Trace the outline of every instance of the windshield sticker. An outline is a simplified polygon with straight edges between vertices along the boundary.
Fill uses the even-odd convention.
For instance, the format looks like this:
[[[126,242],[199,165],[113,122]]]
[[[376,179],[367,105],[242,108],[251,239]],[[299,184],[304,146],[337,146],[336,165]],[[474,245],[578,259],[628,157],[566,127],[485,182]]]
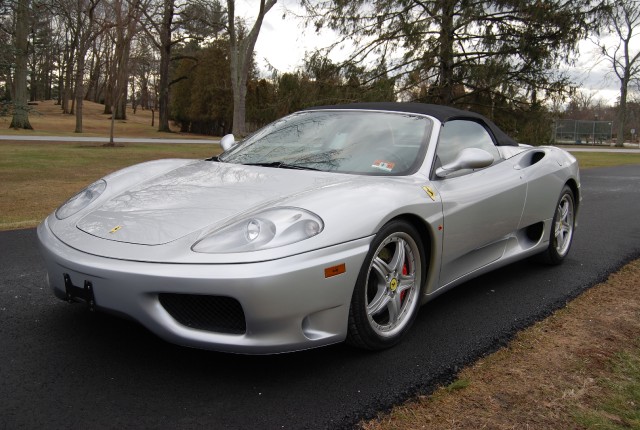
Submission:
[[[394,169],[395,163],[381,160],[376,160],[372,165],[373,168],[375,168],[389,172],[390,172]]]

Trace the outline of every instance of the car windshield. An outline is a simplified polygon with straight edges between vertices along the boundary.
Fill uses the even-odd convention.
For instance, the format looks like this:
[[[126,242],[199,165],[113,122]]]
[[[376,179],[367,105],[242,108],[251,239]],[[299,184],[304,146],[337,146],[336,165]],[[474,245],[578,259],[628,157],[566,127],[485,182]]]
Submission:
[[[219,161],[233,163],[286,168],[304,169],[370,175],[404,175],[412,173],[419,167],[426,151],[426,144],[433,124],[428,118],[409,114],[366,111],[321,110],[302,112],[285,117],[263,128],[220,156]]]

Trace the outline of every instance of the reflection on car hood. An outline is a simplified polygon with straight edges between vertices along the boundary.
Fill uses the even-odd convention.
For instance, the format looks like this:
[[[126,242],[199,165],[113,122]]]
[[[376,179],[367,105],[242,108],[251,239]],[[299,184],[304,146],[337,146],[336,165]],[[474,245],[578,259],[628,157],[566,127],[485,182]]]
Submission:
[[[323,172],[299,171],[202,161],[190,164],[138,185],[114,197],[77,222],[77,227],[87,233],[102,238],[121,242],[151,245],[166,243],[207,227],[219,225],[245,213],[251,212],[263,206],[269,206],[297,194],[348,180],[348,176]]]

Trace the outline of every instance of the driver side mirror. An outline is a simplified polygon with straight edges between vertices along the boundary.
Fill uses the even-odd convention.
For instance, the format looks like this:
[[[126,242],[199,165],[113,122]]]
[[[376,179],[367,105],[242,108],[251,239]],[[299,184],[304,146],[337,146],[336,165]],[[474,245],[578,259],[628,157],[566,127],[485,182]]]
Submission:
[[[224,136],[223,136],[221,140],[220,139],[220,144],[224,152],[225,151],[226,151],[232,147],[236,142],[235,143],[235,138],[233,134],[228,134]]]
[[[494,161],[494,157],[488,152],[482,149],[476,148],[466,148],[460,152],[456,158],[451,162],[441,167],[436,170],[436,176],[440,178],[445,178],[455,172],[465,169],[478,169],[490,166]]]

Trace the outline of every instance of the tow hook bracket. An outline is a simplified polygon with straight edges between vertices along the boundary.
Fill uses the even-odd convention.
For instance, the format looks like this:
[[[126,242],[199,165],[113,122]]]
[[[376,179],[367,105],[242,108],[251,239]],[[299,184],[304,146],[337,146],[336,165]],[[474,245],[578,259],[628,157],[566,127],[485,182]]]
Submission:
[[[64,279],[66,298],[68,302],[82,302],[86,304],[91,311],[95,311],[95,300],[93,290],[93,286],[91,281],[85,280],[83,287],[73,285],[70,276],[66,273],[63,274]]]

